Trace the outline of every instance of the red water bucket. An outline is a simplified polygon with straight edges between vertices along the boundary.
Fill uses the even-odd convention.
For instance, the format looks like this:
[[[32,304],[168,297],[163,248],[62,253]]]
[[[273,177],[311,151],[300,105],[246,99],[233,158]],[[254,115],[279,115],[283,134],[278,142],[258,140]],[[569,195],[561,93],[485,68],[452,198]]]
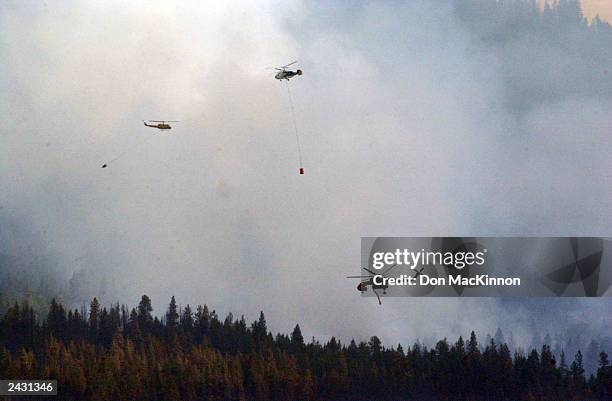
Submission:
[[[300,168],[299,170],[299,174],[302,175],[304,174],[304,168]]]

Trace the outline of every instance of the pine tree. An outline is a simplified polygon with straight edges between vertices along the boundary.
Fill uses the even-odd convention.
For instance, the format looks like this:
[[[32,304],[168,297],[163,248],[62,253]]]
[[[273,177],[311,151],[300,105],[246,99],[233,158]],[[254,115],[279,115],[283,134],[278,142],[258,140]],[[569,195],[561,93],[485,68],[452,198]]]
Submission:
[[[467,344],[467,354],[473,357],[480,354],[480,351],[478,345],[477,339],[474,331],[472,331],[470,335],[470,338]]]
[[[153,321],[152,312],[153,310],[150,298],[146,295],[143,295],[140,302],[138,306],[138,318],[141,330],[147,330],[150,326]]]
[[[188,332],[192,330],[194,322],[193,317],[193,313],[189,304],[187,304],[187,305],[182,312],[180,320],[181,327],[183,331]]]
[[[572,380],[572,387],[573,391],[579,394],[583,391],[586,385],[586,380],[584,374],[583,358],[582,354],[580,350],[578,350],[575,356],[575,358],[570,367],[570,373]]]
[[[297,324],[291,334],[291,344],[292,350],[293,352],[297,352],[303,349],[304,345],[304,340],[299,324]]]
[[[382,349],[382,343],[380,339],[376,336],[372,336],[369,341],[368,344],[371,354],[375,357],[379,357],[381,353]]]
[[[571,374],[574,378],[575,379],[582,378],[580,377],[584,378],[583,356],[580,350],[578,350],[575,356],[574,362],[572,363],[570,368]]]
[[[98,334],[99,326],[99,320],[100,306],[99,302],[95,296],[90,304],[89,319],[89,328],[90,334],[92,338],[96,338]]]
[[[612,366],[610,366],[610,362],[607,354],[603,351],[599,355],[599,360],[596,378],[594,383],[595,391],[600,400],[612,400]]]
[[[258,321],[254,322],[251,327],[257,350],[262,350],[265,346],[267,342],[266,338],[268,334],[266,320],[263,311],[261,311]]]
[[[177,304],[174,296],[172,296],[169,305],[166,315],[166,326],[171,330],[177,327],[179,316]]]
[[[139,343],[142,339],[142,334],[140,328],[139,320],[138,318],[138,314],[135,308],[132,308],[126,327],[126,333],[130,338]]]

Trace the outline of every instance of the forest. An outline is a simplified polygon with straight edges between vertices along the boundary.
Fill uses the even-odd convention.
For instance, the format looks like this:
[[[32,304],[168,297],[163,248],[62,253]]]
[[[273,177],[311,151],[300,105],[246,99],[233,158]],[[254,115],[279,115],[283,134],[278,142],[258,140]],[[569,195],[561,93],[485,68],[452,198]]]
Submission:
[[[116,304],[109,308],[103,307],[95,297],[88,308],[69,309],[55,300],[51,300],[48,315],[41,321],[30,305],[15,303],[0,319],[0,378],[58,380],[59,400],[385,400],[612,400],[612,369],[607,353],[600,352],[598,369],[594,375],[585,375],[582,351],[556,359],[548,344],[537,350],[511,352],[507,344],[490,341],[482,345],[473,331],[467,339],[460,337],[453,343],[444,338],[430,348],[418,342],[409,347],[385,347],[377,336],[372,336],[369,341],[342,343],[333,337],[322,344],[316,339],[306,342],[298,324],[290,334],[273,334],[268,330],[264,313],[250,324],[229,314],[222,320],[205,305],[193,309],[188,305],[181,309],[173,296],[162,318],[153,314],[151,299],[145,294],[136,308],[129,309],[126,305]]]

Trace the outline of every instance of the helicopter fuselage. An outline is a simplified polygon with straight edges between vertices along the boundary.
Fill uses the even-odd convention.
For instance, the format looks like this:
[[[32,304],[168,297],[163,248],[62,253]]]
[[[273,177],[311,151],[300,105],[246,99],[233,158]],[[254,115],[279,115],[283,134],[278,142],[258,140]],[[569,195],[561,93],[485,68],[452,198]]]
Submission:
[[[148,127],[155,128],[162,130],[170,130],[171,128],[171,126],[170,125],[165,123],[155,124],[147,124],[145,121],[144,125]]]
[[[302,75],[302,71],[298,69],[297,71],[285,70],[279,71],[275,76],[276,79],[281,80],[287,80],[287,81],[291,78],[297,75]]]
[[[373,280],[367,280],[359,283],[357,287],[357,290],[361,292],[365,292],[368,290],[368,286],[372,288],[374,290],[380,289],[385,290],[390,286],[386,285],[382,285],[374,284]]]

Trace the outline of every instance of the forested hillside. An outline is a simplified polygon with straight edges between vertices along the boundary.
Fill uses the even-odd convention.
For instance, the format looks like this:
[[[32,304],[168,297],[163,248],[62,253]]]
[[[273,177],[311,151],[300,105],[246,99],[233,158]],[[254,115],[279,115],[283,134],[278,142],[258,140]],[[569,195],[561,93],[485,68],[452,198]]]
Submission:
[[[537,351],[511,353],[506,343],[480,344],[474,332],[467,341],[460,337],[454,343],[442,338],[432,349],[417,343],[408,348],[383,346],[376,336],[367,342],[343,344],[333,338],[324,344],[314,340],[305,342],[298,324],[290,335],[269,333],[263,311],[257,321],[248,325],[244,318],[236,319],[230,314],[222,320],[205,306],[179,308],[173,296],[163,318],[154,317],[150,298],[144,295],[136,308],[116,305],[107,310],[94,298],[88,311],[68,310],[54,300],[44,321],[38,321],[32,307],[14,304],[0,320],[0,378],[47,378],[59,380],[59,400],[199,400],[203,399],[288,400],[597,400],[612,399],[612,369],[606,352],[600,352],[597,374],[586,378],[582,352],[556,360],[547,344]]]

